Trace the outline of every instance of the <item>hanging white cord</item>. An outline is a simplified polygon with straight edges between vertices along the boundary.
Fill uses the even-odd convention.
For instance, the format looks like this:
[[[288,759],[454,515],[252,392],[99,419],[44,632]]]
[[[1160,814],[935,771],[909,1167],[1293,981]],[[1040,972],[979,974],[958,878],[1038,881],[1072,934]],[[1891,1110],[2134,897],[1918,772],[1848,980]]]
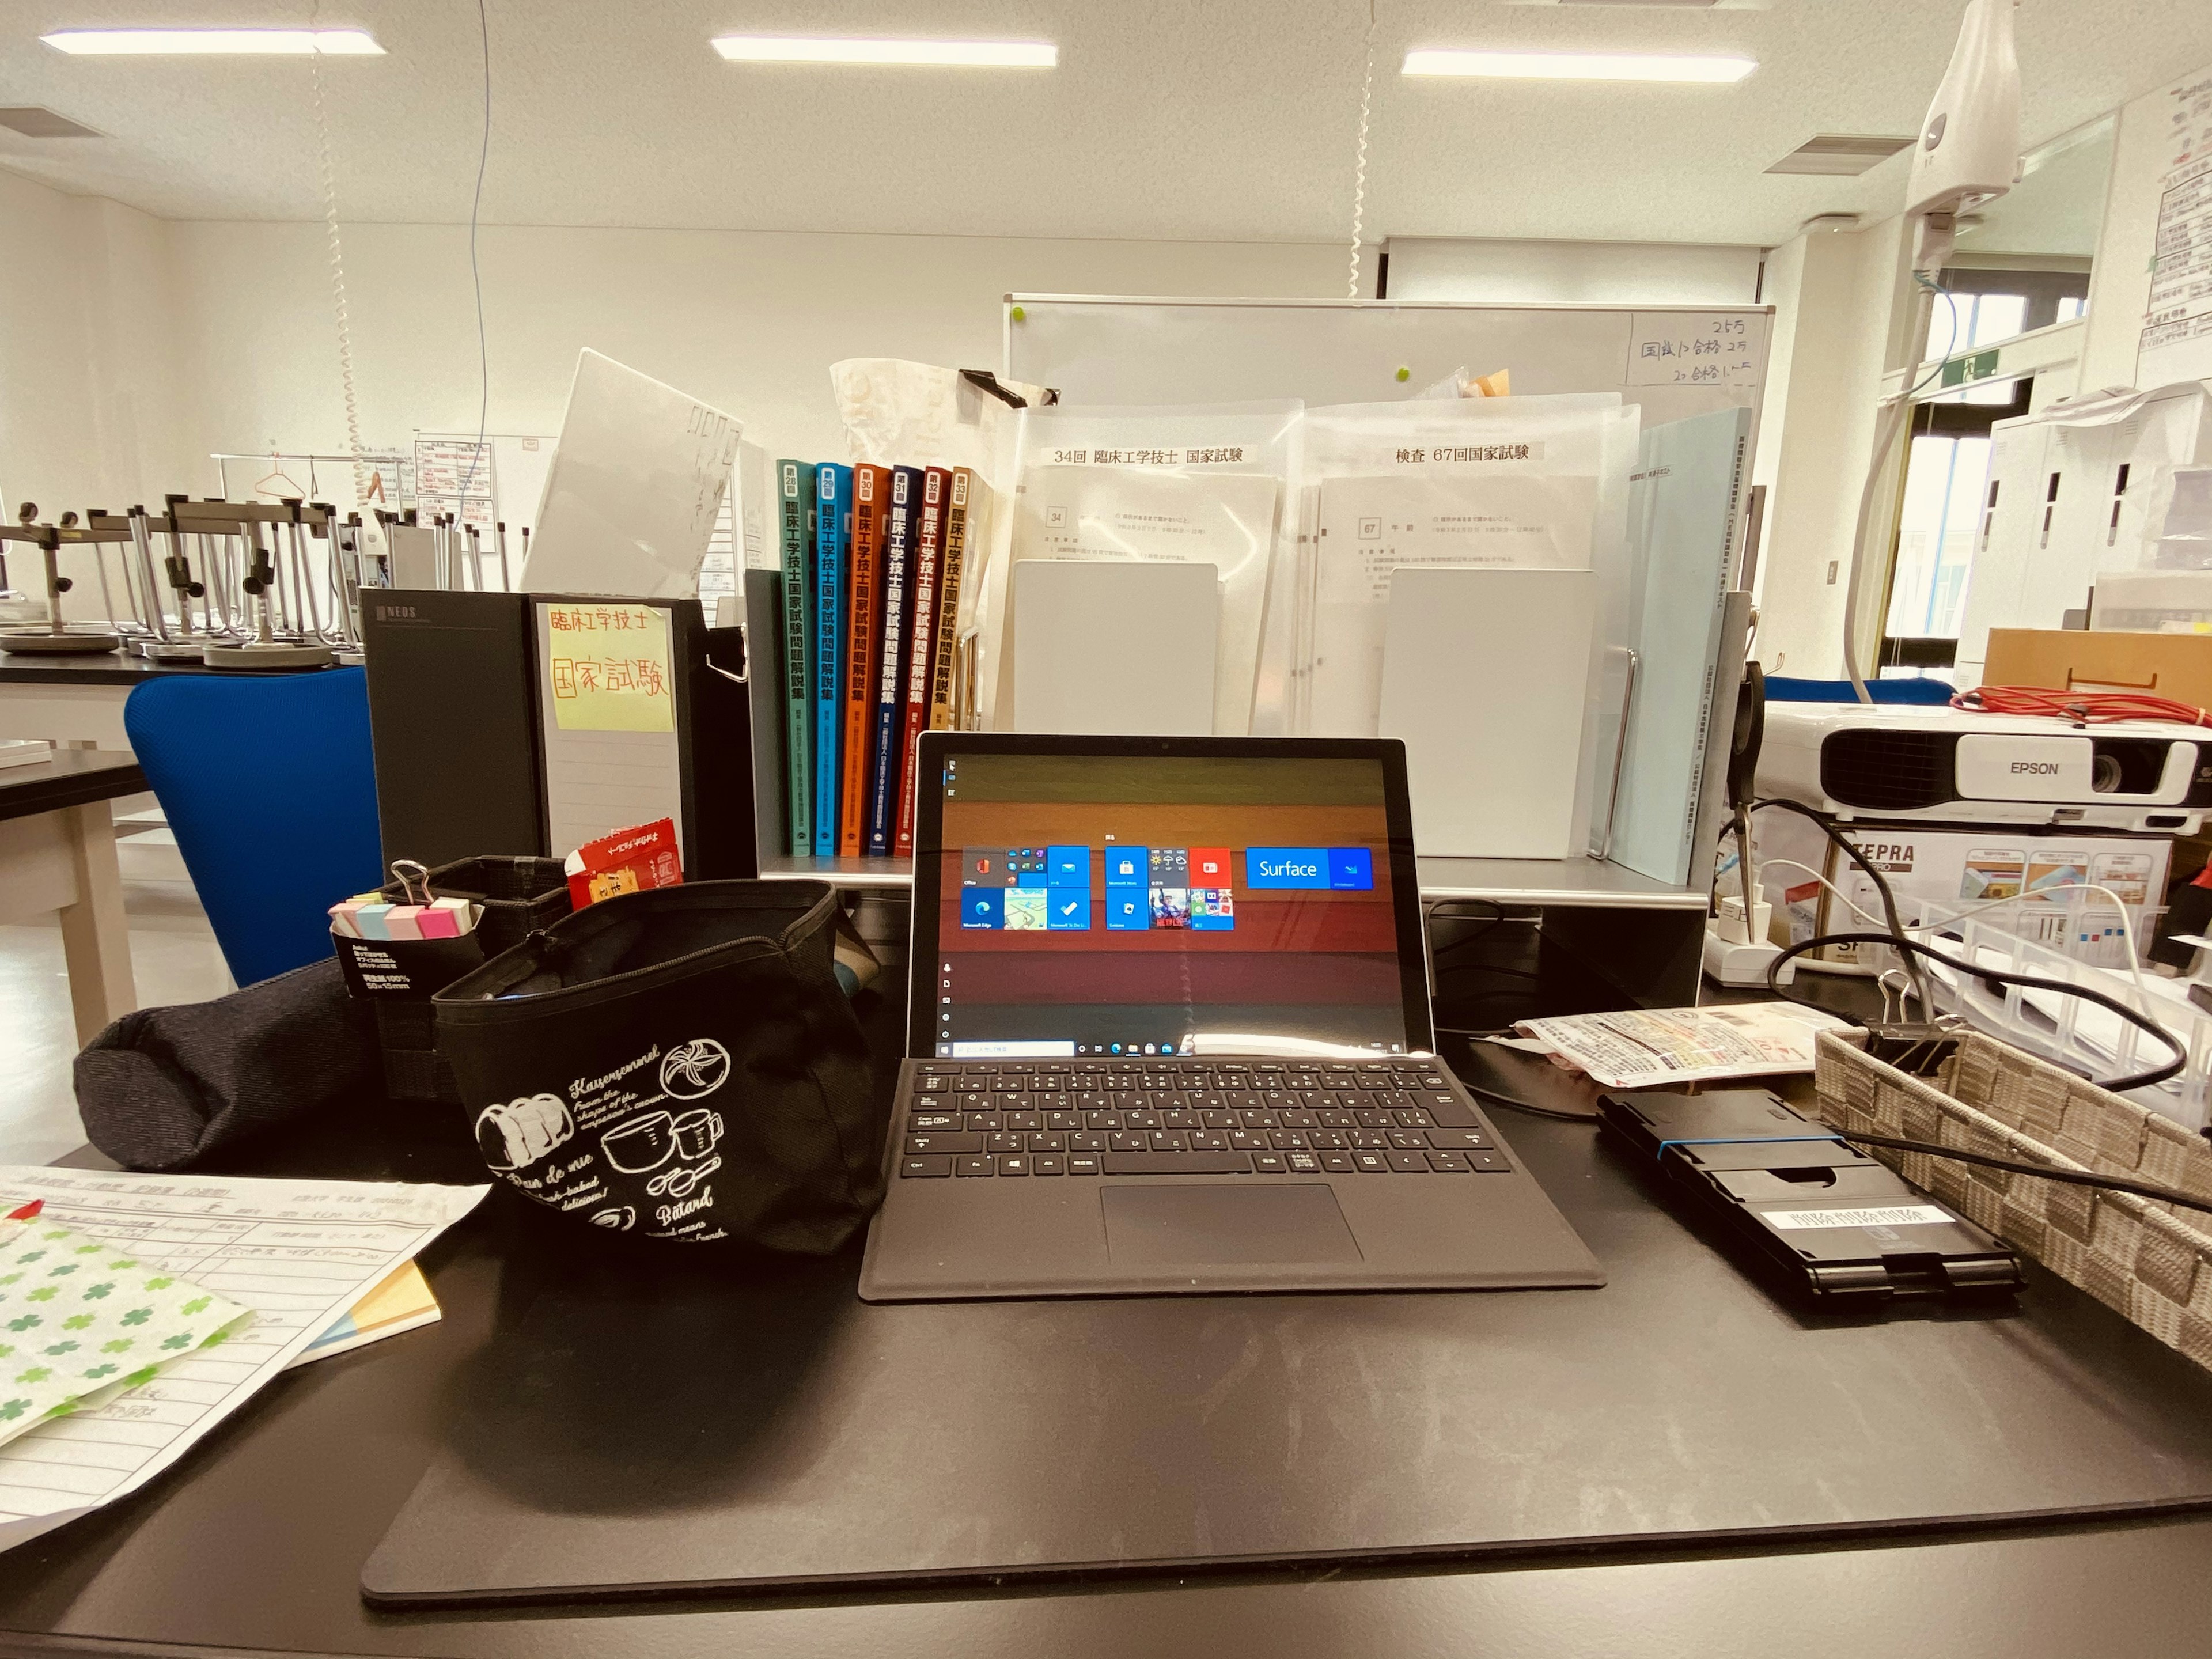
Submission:
[[[366,502],[368,494],[350,347],[349,305],[343,264],[330,133],[325,107],[319,51],[311,54],[311,73],[319,140],[320,179],[323,190],[343,405],[356,501]]]
[[[1374,0],[1370,0],[1370,13],[1364,40],[1364,61],[1358,123],[1347,299],[1359,299],[1364,186],[1366,173],[1374,61],[1376,18]]]

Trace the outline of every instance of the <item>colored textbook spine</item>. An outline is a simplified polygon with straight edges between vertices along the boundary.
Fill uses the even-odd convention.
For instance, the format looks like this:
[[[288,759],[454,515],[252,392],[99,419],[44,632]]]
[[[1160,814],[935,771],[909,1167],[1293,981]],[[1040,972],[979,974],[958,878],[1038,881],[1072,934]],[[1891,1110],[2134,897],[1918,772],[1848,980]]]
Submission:
[[[843,737],[837,851],[845,856],[857,856],[864,850],[870,777],[870,740],[874,726],[877,635],[881,611],[881,568],[885,517],[889,507],[890,473],[887,468],[866,465],[853,467],[852,536],[843,699]]]
[[[899,740],[903,730],[902,673],[905,642],[911,608],[909,592],[912,555],[922,482],[921,471],[903,466],[892,469],[881,572],[883,604],[875,699],[867,833],[864,848],[870,855],[889,855],[896,832],[902,771]]]
[[[832,856],[837,850],[840,739],[842,736],[846,570],[851,515],[852,469],[841,465],[822,464],[817,469],[814,617],[816,642],[812,701],[815,728],[812,763],[814,772],[813,850],[817,856]]]
[[[939,574],[940,597],[932,690],[931,729],[953,729],[958,725],[953,696],[954,665],[958,641],[958,617],[967,544],[979,504],[980,487],[970,468],[953,469],[944,535],[944,550]]]
[[[915,547],[908,607],[912,634],[903,681],[903,708],[899,748],[901,774],[893,853],[909,857],[913,851],[916,788],[915,750],[920,732],[928,728],[939,626],[939,576],[943,554],[945,515],[951,481],[951,473],[941,467],[925,471],[915,536]]]
[[[776,463],[781,556],[783,580],[789,852],[802,858],[813,852],[811,751],[813,742],[811,712],[814,640],[810,576],[815,557],[815,465],[786,459]]]

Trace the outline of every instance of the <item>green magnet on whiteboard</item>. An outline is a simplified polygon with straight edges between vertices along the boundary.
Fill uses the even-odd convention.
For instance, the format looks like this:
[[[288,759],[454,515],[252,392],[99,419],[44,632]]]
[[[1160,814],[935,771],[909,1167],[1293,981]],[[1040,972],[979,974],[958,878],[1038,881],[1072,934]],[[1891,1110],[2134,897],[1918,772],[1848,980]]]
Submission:
[[[1017,305],[1012,307],[1010,313],[1012,320],[1018,322],[1024,320],[1026,312],[1023,307]]]
[[[1401,365],[1396,369],[1395,377],[1397,381],[1401,382],[1407,381],[1410,378],[1410,368]]]

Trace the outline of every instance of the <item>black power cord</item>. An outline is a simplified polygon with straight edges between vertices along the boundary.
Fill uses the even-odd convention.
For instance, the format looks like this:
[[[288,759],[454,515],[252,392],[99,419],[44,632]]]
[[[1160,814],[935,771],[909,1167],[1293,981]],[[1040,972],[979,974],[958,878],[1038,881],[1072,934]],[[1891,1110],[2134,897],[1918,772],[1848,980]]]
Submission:
[[[1750,803],[1751,811],[1771,807],[1796,813],[1815,824],[1829,842],[1868,878],[1878,893],[1890,934],[1900,939],[1905,937],[1893,893],[1882,872],[1837,828],[1830,817],[1797,801],[1779,798],[1763,798]],[[1907,957],[1907,973],[1924,1013],[1932,1013],[1933,1008],[1923,976],[1916,963]],[[1740,817],[1735,826],[1739,844],[1739,860],[1748,860],[1749,851],[1743,819]],[[1770,968],[1769,988],[1773,989],[1773,976]],[[1750,915],[1747,910],[1746,925],[1749,927]]]
[[[1900,933],[1887,934],[1867,932],[1818,935],[1784,949],[1768,966],[1767,988],[1778,998],[1826,1012],[1832,1012],[1805,999],[1791,996],[1778,985],[1779,969],[1794,957],[1832,944],[1875,944],[1898,950],[1908,957],[1923,957],[1965,976],[1994,983],[2048,990],[2096,1003],[2162,1042],[2175,1056],[2169,1063],[2142,1073],[2098,1082],[2098,1086],[2117,1092],[2162,1082],[2179,1073],[2187,1063],[2189,1053],[2182,1042],[2166,1029],[2119,1000],[2092,988],[2051,979],[1973,965]]]
[[[1840,1130],[1831,1130],[1837,1139],[1850,1143],[1923,1154],[2066,1184],[2124,1192],[2200,1211],[2212,1212],[2212,1200],[2155,1183],[2060,1169],[1961,1150],[1917,1140]]]

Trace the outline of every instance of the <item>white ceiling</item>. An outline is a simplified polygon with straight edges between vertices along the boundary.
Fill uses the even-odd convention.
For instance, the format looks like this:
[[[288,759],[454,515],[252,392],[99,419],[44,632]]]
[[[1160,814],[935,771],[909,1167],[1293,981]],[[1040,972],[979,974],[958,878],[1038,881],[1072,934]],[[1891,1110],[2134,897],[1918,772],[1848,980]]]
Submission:
[[[489,0],[495,114],[483,214],[492,223],[915,232],[1059,237],[1317,240],[1348,235],[1364,0]],[[1817,132],[1912,133],[1948,58],[1963,0],[1773,0],[1762,9],[1510,4],[1488,0],[1378,0],[1365,236],[1491,236],[1774,244],[1819,211],[1891,212],[1902,195],[1902,156],[1856,179],[1768,176],[1761,169]],[[349,221],[465,222],[476,173],[483,94],[476,7],[462,0],[8,0],[0,15],[0,104],[44,104],[109,137],[36,142],[0,131],[0,166],[171,217],[309,220],[322,216],[309,66],[305,60],[70,58],[38,44],[41,31],[64,26],[240,22],[367,26],[390,55],[322,64],[342,214]],[[2212,6],[2204,0],[2024,0],[2018,15],[2027,142],[2033,145],[2212,60]],[[1746,53],[1761,67],[1735,87],[1407,81],[1397,67],[1408,46],[1479,46]],[[726,31],[1048,39],[1061,47],[1056,70],[962,71],[725,64],[706,44]]]

